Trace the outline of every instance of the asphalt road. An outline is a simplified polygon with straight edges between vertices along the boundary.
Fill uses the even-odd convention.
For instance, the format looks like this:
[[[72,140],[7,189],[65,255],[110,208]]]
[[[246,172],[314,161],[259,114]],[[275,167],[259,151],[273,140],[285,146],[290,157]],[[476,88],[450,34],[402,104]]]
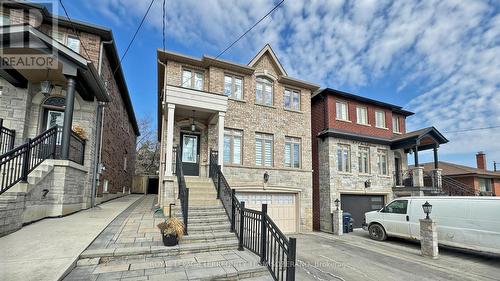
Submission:
[[[420,244],[400,239],[392,239],[382,242],[374,241],[369,238],[367,233],[362,230],[354,230],[356,232],[338,237],[325,233],[316,233],[297,235],[297,261],[296,280],[378,280],[403,280],[407,281],[418,280],[500,280],[500,256],[481,254],[452,249],[446,249],[440,248],[440,257],[436,260],[425,258],[420,255]]]

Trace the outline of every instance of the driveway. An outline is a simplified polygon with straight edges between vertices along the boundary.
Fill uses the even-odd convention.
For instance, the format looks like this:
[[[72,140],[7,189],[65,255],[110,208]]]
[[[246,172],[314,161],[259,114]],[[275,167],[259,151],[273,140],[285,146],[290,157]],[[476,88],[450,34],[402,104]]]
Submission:
[[[363,230],[354,230],[356,232],[338,237],[325,233],[316,233],[297,235],[297,263],[296,280],[407,280],[500,280],[500,256],[484,255],[451,249],[440,249],[440,257],[436,260],[420,257],[420,244],[399,239],[391,239],[381,242],[371,240]]]

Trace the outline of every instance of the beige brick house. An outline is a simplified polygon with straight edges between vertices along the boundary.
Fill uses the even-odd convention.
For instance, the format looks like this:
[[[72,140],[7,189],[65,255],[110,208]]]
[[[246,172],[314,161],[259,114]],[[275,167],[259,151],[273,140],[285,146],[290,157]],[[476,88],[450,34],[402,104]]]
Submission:
[[[218,150],[218,161],[231,187],[236,190],[239,199],[246,202],[247,207],[258,209],[262,203],[267,203],[270,215],[285,232],[312,231],[312,209],[311,116],[311,95],[319,86],[289,77],[270,46],[266,45],[247,66],[206,56],[199,58],[158,50],[159,137],[161,142],[160,204],[164,207],[175,202],[176,191],[172,168],[176,156],[172,151],[175,146],[181,155],[183,169],[186,176],[208,177],[208,170],[210,150]],[[266,171],[269,176],[268,183],[263,182]]]

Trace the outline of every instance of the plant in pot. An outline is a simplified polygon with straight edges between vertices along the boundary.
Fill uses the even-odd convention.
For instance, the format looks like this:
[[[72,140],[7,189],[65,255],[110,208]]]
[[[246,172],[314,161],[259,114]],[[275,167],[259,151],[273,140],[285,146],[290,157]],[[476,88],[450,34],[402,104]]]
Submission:
[[[178,242],[182,237],[184,233],[184,225],[182,221],[175,217],[172,217],[167,220],[157,225],[162,235],[164,245],[167,246],[174,246],[178,244]]]

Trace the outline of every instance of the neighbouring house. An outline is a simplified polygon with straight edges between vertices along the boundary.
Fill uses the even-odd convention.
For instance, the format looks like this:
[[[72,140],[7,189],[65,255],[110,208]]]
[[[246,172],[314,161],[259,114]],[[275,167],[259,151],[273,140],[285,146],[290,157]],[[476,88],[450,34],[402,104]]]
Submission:
[[[314,230],[332,231],[332,212],[336,209],[335,200],[340,199],[340,209],[353,215],[355,227],[360,227],[363,222],[365,212],[379,209],[395,196],[418,195],[431,193],[439,189],[438,146],[449,141],[438,130],[432,127],[410,132],[406,132],[406,118],[414,114],[395,105],[332,89],[328,88],[316,92],[312,98],[312,132],[313,196]],[[429,149],[434,149],[435,166],[426,170],[418,164],[418,152]],[[416,168],[408,169],[407,153],[413,153]],[[430,183],[424,180],[429,173],[435,180]]]
[[[18,1],[2,1],[0,8],[1,18],[0,32],[2,37],[0,52],[2,59],[0,70],[0,219],[0,235],[14,231],[23,225],[43,218],[63,216],[128,193],[132,183],[135,161],[135,143],[139,132],[124,76],[119,65],[119,58],[111,29],[54,15],[46,6]]]
[[[439,161],[439,166],[442,170],[443,188],[444,192],[450,192],[451,195],[470,195],[493,196],[500,196],[500,172],[492,171],[487,170],[486,157],[485,152],[477,152],[476,157],[477,167],[475,168],[448,162]],[[434,163],[423,163],[424,170],[430,168]],[[456,187],[453,189],[448,187],[448,185]]]
[[[311,95],[319,86],[289,77],[271,47],[267,45],[246,65],[239,64],[206,56],[196,58],[158,49],[158,101],[159,138],[161,142],[160,205],[166,207],[175,202],[178,194],[172,168],[176,158],[173,148],[180,154],[184,175],[205,178],[209,176],[210,155],[214,155],[230,185],[234,189],[239,200],[246,202],[246,208],[260,209],[262,203],[268,204],[268,212],[282,230],[288,233],[312,230],[312,196],[311,183],[312,179],[311,146]]]

